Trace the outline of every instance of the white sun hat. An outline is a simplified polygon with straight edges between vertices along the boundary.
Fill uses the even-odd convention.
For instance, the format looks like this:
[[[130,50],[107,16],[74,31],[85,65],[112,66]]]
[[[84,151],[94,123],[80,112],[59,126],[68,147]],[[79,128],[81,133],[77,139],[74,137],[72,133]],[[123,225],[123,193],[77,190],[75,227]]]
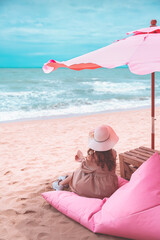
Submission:
[[[101,125],[94,130],[89,133],[89,142],[88,144],[89,148],[90,148],[96,151],[106,151],[112,149],[117,142],[118,142],[119,138],[116,134],[114,130],[109,126],[105,125]]]

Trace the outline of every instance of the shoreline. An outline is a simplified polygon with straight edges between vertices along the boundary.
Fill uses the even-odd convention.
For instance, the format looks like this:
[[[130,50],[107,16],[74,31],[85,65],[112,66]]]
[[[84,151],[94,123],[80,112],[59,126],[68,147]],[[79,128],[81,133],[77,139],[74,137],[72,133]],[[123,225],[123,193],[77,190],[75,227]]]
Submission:
[[[104,111],[97,112],[81,113],[77,113],[62,115],[58,115],[44,116],[40,117],[26,118],[17,119],[2,121],[0,121],[0,124],[7,123],[25,122],[32,121],[43,120],[58,119],[62,119],[76,117],[95,115],[109,113],[119,112],[134,111],[146,109],[151,109],[151,106],[139,106],[141,107],[137,107],[125,109],[116,109]],[[159,107],[160,107],[160,104],[156,104],[155,107],[155,109]]]

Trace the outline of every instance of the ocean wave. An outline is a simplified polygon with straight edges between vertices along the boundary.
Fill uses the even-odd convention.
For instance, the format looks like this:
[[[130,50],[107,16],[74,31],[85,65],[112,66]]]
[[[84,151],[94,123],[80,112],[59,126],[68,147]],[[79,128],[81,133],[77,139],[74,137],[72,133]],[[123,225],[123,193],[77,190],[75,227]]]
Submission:
[[[7,92],[0,92],[0,98],[1,96],[4,97],[2,96],[9,97],[14,97],[33,96],[35,97],[43,95],[46,96],[48,95],[48,91],[20,91],[16,92],[18,91],[9,92],[5,91]],[[58,94],[60,94],[64,92],[64,90],[60,91],[58,93],[55,91],[50,91],[49,94],[56,96]]]
[[[135,100],[129,100],[131,101],[122,100],[120,101],[116,99],[111,99],[107,101],[92,102],[83,104],[68,105],[62,106],[64,105],[58,105],[49,109],[30,109],[30,111],[21,110],[13,111],[1,111],[0,114],[0,121],[18,120],[23,119],[30,119],[48,117],[58,117],[76,114],[82,114],[95,113],[111,111],[123,110],[141,107],[145,107],[150,106],[150,99],[143,99],[143,104],[138,98]],[[157,100],[157,104],[160,104],[160,98],[158,102]]]
[[[130,73],[128,69],[114,69],[110,70],[104,69],[98,69],[93,71],[89,70],[78,72],[65,69],[60,69],[49,75],[44,74],[41,69],[14,69],[14,75],[13,73],[13,69],[0,69],[1,78],[0,81],[0,121],[4,121],[20,119],[37,118],[47,116],[47,117],[64,116],[72,114],[83,114],[106,111],[114,111],[120,109],[129,109],[144,106],[150,106],[150,76],[138,76]],[[160,103],[160,97],[159,95],[160,85],[158,81],[156,81],[156,104]],[[156,74],[156,79],[158,80],[157,72]]]
[[[147,85],[144,83],[134,82],[134,84],[132,83],[120,82],[116,83],[112,82],[101,82],[97,81],[95,82],[94,82],[92,86],[93,86],[94,91],[99,92],[97,93],[101,92],[119,94],[127,94],[131,92],[136,92],[148,89],[148,85]]]

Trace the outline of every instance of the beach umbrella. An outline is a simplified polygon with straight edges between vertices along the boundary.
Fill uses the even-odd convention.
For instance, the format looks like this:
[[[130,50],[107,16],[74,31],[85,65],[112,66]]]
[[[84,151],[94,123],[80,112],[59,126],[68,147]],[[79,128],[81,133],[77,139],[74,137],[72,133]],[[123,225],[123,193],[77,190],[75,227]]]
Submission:
[[[67,61],[59,62],[54,60],[50,60],[49,62],[44,64],[43,68],[44,72],[48,73],[55,70],[60,67],[67,68],[74,70],[92,69],[101,68],[113,68],[124,65],[128,65],[129,68],[132,73],[141,75],[150,74],[151,72],[151,116],[152,122],[151,137],[151,148],[154,149],[155,141],[155,132],[154,128],[155,112],[155,71],[160,71],[160,26],[156,26],[156,20],[152,20],[150,27],[126,33],[130,36],[121,40],[117,40],[117,41],[105,47]]]

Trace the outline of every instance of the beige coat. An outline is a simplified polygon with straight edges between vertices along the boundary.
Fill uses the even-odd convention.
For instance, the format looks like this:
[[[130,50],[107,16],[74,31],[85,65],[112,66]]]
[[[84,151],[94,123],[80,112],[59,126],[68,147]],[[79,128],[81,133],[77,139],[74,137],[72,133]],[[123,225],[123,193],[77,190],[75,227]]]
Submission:
[[[105,165],[103,169],[95,163],[86,160],[81,163],[81,167],[72,174],[72,178],[69,185],[70,185],[71,190],[81,196],[89,197],[94,198],[98,198],[102,199],[105,197],[109,197],[117,190],[118,186],[118,179],[116,174],[115,173],[115,169],[111,171],[109,171],[107,166]]]

